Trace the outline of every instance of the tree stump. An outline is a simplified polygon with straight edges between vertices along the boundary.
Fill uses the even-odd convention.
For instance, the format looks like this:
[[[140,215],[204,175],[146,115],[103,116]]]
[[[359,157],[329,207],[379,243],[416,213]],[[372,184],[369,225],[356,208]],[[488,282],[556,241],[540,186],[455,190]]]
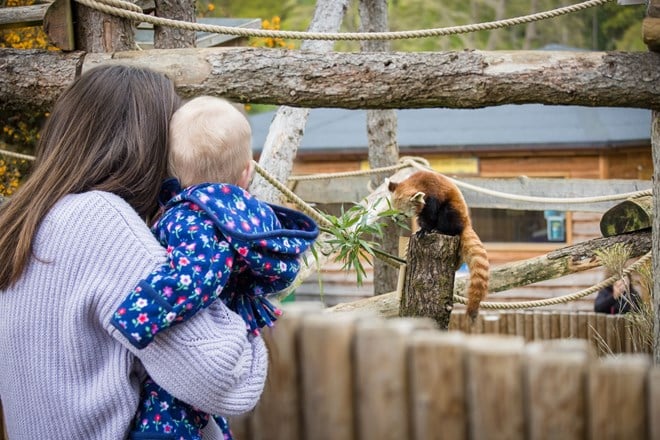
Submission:
[[[458,265],[460,240],[459,236],[449,236],[437,233],[426,233],[421,235],[417,234],[410,238],[407,256],[408,261],[400,303],[400,316],[411,317],[426,317],[434,319],[442,330],[448,329],[451,312],[453,308],[453,298],[455,269]]]

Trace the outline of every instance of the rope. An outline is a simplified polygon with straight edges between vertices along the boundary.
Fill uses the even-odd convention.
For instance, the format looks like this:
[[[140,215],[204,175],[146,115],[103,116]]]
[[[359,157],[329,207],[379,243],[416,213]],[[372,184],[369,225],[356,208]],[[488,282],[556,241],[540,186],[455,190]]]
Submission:
[[[557,297],[540,300],[517,302],[481,302],[480,307],[486,309],[516,309],[538,307],[561,304],[579,299],[598,291],[603,288],[608,287],[622,277],[618,275],[614,275],[591,287],[575,293]],[[623,271],[622,275],[625,276],[644,264],[652,258],[652,252],[650,251],[635,262]],[[454,295],[454,301],[463,304],[467,304],[467,298],[460,295]]]
[[[477,186],[446,176],[445,176],[458,186],[467,189],[500,198],[519,201],[546,203],[556,203],[575,204],[594,203],[642,197],[643,196],[652,195],[652,189],[618,194],[600,196],[580,197],[569,198],[549,197],[527,196],[523,195],[506,193]],[[430,167],[421,165],[416,162],[410,161],[409,164],[413,167],[421,170],[437,172]]]
[[[422,38],[453,35],[501,28],[548,19],[602,5],[614,0],[592,0],[547,11],[508,19],[465,25],[410,31],[359,33],[361,32],[321,33],[298,31],[251,29],[187,22],[152,16],[144,14],[140,8],[123,0],[75,0],[79,3],[107,14],[121,17],[135,21],[146,22],[159,26],[167,26],[186,30],[207,32],[247,37],[275,38],[309,40],[332,40],[336,41],[357,40],[389,40]]]
[[[253,162],[256,171],[268,182],[281,192],[293,202],[297,204],[303,212],[307,214],[318,223],[328,227],[333,225],[328,219],[324,217],[315,209],[308,204],[283,184],[277,180],[255,161]]]

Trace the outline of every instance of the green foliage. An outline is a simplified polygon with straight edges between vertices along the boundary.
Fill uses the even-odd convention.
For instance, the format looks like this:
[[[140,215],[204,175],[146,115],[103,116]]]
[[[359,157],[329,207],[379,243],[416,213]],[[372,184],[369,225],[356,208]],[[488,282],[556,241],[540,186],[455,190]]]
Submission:
[[[341,214],[338,218],[329,214],[323,214],[331,225],[320,227],[322,231],[331,234],[332,238],[325,242],[330,246],[330,254],[335,254],[335,260],[343,263],[342,269],[348,271],[355,269],[357,280],[357,285],[361,286],[366,275],[365,263],[371,264],[372,258],[381,258],[386,260],[402,262],[401,260],[380,250],[379,243],[382,239],[385,232],[384,220],[391,219],[398,227],[409,228],[404,220],[401,212],[392,208],[387,200],[388,206],[386,210],[378,212],[376,221],[369,222],[369,209],[362,205],[355,205],[346,211],[342,210]],[[371,209],[376,209],[382,200],[379,200]]]
[[[389,43],[392,51],[427,51],[472,49],[495,50],[539,49],[552,44],[594,50],[647,50],[642,41],[640,28],[646,5],[624,6],[611,2],[604,5],[546,20],[496,30],[429,38],[396,40]],[[578,3],[578,0],[449,0],[389,0],[388,5],[389,30],[396,31],[438,28],[450,26],[471,24],[520,16]],[[280,16],[282,29],[303,31],[307,29],[314,13],[315,0],[287,0],[283,2],[271,0],[219,0],[214,2],[217,7],[214,16],[263,18]],[[340,31],[358,32],[360,23],[357,2],[351,2]],[[335,49],[342,51],[358,51],[360,47],[359,41],[349,42],[336,42]],[[299,47],[300,41],[293,41],[294,47]]]

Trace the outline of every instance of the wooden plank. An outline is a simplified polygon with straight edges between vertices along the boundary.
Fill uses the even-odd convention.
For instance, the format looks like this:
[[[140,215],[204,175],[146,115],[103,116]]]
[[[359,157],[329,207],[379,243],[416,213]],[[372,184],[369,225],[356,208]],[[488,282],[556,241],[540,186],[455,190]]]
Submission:
[[[518,178],[466,178],[457,179],[458,184],[462,183],[481,188],[516,195],[561,198],[591,197],[626,193],[650,189],[652,185],[651,181],[641,180],[615,179],[604,180],[600,179],[559,179],[522,177]],[[349,178],[333,178],[296,182],[294,192],[304,200],[316,203],[356,203],[369,194],[368,184],[370,176],[353,176]],[[621,201],[613,201],[597,203],[583,203],[577,204],[528,202],[506,199],[459,186],[468,206],[475,208],[490,208],[524,210],[552,210],[590,212],[604,212]]]
[[[525,380],[528,438],[538,440],[550,439],[573,440],[584,439],[587,431],[586,382],[588,365],[594,357],[588,343],[582,340],[554,340],[529,343],[525,350]]]
[[[300,351],[298,339],[302,322],[305,316],[311,313],[318,313],[322,308],[321,303],[287,303],[282,306],[283,315],[276,323],[275,327],[264,330],[263,335],[269,351],[269,366],[268,377],[263,393],[259,402],[250,418],[251,430],[251,440],[302,440],[302,412],[301,378],[302,374],[301,366],[298,362]]]
[[[0,30],[15,28],[35,26],[40,26],[48,8],[49,4],[37,4],[39,5],[24,6],[4,7],[0,8]]]
[[[413,334],[409,343],[410,381],[412,440],[439,440],[448,439],[463,440],[468,438],[467,400],[465,383],[467,379],[464,367],[466,336],[459,332],[425,332],[421,331]]]
[[[363,440],[397,440],[410,437],[410,427],[408,400],[408,370],[407,342],[413,332],[420,329],[435,329],[436,325],[432,319],[399,318],[390,320],[376,319],[363,320],[356,325],[355,336],[355,382],[356,438]],[[334,434],[331,438],[346,438]]]
[[[625,355],[627,356],[601,358],[599,362],[595,362],[590,366],[588,382],[590,414],[589,418],[590,430],[590,438],[594,440],[609,439],[643,439],[647,438],[648,417],[647,410],[648,401],[647,376],[650,366],[650,358],[645,355]]]
[[[302,367],[302,405],[303,428],[301,438],[308,439],[328,440],[340,438],[350,439],[354,437],[353,385],[352,369],[354,330],[358,315],[346,313],[333,315],[325,314],[313,314],[304,317],[299,333],[300,343],[300,360]],[[282,420],[283,424],[290,420]]]
[[[522,358],[524,343],[523,338],[486,335],[469,337],[467,347],[466,375],[468,394],[468,406],[471,433],[469,437],[477,439],[504,440],[524,439],[524,420]]]

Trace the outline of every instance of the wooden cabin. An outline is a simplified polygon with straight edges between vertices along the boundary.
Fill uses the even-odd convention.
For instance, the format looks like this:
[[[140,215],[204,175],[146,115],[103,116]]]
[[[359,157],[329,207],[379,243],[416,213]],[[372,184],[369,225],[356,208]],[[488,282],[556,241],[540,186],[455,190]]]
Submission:
[[[616,108],[597,108],[528,104],[469,109],[417,109],[397,110],[397,138],[400,156],[419,156],[424,158],[438,171],[456,178],[505,178],[518,177],[568,179],[601,179],[612,194],[632,191],[640,185],[650,187],[653,170],[650,140],[651,111],[642,109]],[[476,230],[486,245],[493,266],[537,256],[558,248],[601,236],[598,222],[606,207],[585,212],[559,208],[530,210],[470,206]],[[368,169],[367,152],[366,110],[311,109],[302,142],[297,154],[293,174],[299,175]],[[299,298],[317,297],[322,289],[321,298],[328,306],[372,294],[370,279],[361,287],[356,286],[354,274],[341,273],[339,264],[331,263],[321,270],[320,281],[309,280],[295,292]],[[603,270],[593,270],[492,295],[492,301],[537,299],[572,293],[602,281]],[[355,202],[368,193],[368,177],[350,180],[344,187],[314,186],[314,182],[301,182],[296,188],[297,194],[327,212],[338,214],[338,201]],[[254,149],[258,153],[265,141],[274,112],[251,115]],[[591,310],[594,294],[586,299],[553,308]],[[533,195],[558,196],[548,187],[546,193]],[[329,192],[342,193],[338,198]]]

